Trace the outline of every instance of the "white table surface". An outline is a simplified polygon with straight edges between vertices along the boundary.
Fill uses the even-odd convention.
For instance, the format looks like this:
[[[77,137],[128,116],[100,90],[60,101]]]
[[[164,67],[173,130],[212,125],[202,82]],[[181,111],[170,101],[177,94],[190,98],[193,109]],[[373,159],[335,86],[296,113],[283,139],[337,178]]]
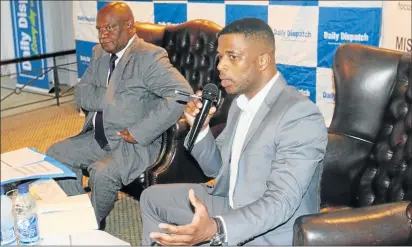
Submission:
[[[79,245],[97,245],[101,246],[106,245],[126,246],[130,246],[130,244],[122,240],[115,237],[104,231],[96,230],[86,232],[73,234],[72,235],[56,236],[51,236],[43,238],[36,246],[47,245],[57,246],[58,245],[74,246]]]

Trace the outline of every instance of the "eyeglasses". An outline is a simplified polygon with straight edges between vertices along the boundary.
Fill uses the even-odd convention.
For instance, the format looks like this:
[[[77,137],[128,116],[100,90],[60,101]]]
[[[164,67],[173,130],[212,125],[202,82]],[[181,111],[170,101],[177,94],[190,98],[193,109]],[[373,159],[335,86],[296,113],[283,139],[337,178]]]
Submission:
[[[99,33],[106,30],[106,31],[111,32],[115,30],[119,25],[117,24],[113,24],[115,25],[109,25],[105,27],[96,27],[96,28]]]

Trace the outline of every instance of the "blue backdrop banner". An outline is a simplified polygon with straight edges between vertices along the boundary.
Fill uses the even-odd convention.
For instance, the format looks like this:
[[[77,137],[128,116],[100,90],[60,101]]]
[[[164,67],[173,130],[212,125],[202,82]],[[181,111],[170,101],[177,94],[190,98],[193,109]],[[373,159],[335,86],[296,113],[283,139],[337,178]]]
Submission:
[[[13,30],[15,55],[16,58],[27,57],[46,53],[46,48],[43,17],[42,4],[42,0],[18,0],[20,1],[10,0]],[[47,59],[27,61],[16,64],[17,76],[17,81],[20,85],[25,84],[37,78],[30,86],[40,88],[48,91],[49,87],[48,73],[42,75],[47,67]]]
[[[348,42],[379,46],[383,1],[324,1],[312,0],[308,1],[286,0],[255,0],[251,1],[217,0],[158,0],[154,1],[148,0],[124,1],[131,7],[136,21],[149,22],[166,25],[178,24],[195,19],[204,19],[212,21],[223,27],[230,22],[245,17],[255,17],[266,21],[273,29],[276,42],[276,62],[280,71],[289,83],[317,104],[325,118],[326,125],[329,125],[333,115],[335,93],[333,80],[332,65],[334,54],[338,46]],[[75,37],[77,41],[77,50],[79,61],[79,78],[82,76],[88,64],[88,58],[91,54],[91,46],[98,43],[94,17],[99,9],[110,1],[74,1]]]

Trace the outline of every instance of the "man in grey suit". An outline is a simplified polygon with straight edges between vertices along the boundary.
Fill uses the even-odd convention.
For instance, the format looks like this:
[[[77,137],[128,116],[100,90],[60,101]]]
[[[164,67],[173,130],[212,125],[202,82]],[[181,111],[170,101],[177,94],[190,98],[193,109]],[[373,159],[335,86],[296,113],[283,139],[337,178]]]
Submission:
[[[98,12],[96,26],[99,36],[99,44],[94,47],[91,62],[81,80],[75,87],[75,98],[78,105],[89,112],[86,119],[82,132],[78,135],[58,143],[49,148],[47,154],[71,168],[77,175],[77,179],[60,179],[58,183],[68,195],[75,195],[85,193],[82,183],[82,170],[86,170],[90,173],[89,185],[91,192],[91,200],[100,228],[104,227],[104,220],[114,206],[119,190],[139,177],[155,160],[160,152],[161,140],[161,134],[174,124],[183,113],[183,105],[176,102],[174,90],[192,92],[191,87],[181,74],[171,65],[167,53],[164,49],[145,42],[135,34],[134,19],[131,9],[123,2],[113,2],[106,5]]]
[[[293,225],[296,218],[302,215],[319,212],[320,202],[319,193],[323,159],[327,143],[327,132],[322,115],[314,103],[287,84],[282,75],[278,72],[275,60],[275,42],[272,30],[265,22],[254,18],[245,18],[228,24],[220,33],[218,40],[218,51],[220,59],[218,66],[222,85],[229,94],[240,94],[233,102],[230,108],[226,127],[215,140],[208,126],[209,116],[193,147],[192,154],[200,164],[206,175],[216,178],[214,185],[198,184],[157,185],[147,188],[141,195],[141,206],[143,225],[143,245],[148,245],[154,242],[164,245],[192,245],[202,243],[235,245],[239,244],[256,245],[292,245]],[[202,105],[199,100],[192,100],[185,107],[185,114],[191,126]],[[211,108],[210,116],[217,110]]]

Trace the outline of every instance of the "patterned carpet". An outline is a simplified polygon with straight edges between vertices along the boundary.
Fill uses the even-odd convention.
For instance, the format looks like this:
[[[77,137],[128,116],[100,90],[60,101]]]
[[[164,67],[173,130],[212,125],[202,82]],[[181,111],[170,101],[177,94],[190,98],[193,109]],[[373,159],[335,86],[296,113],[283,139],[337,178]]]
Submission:
[[[80,131],[84,121],[84,117],[80,116],[74,104],[72,103],[66,103],[59,107],[55,106],[45,108],[17,115],[1,118],[1,153],[11,151],[25,147],[32,147],[42,152],[46,152],[47,148],[52,144],[56,142],[77,134]],[[108,217],[106,221],[106,231],[116,237],[128,242],[133,246],[141,245],[141,222],[139,206],[139,202],[126,194],[119,192],[119,199],[116,203],[114,209]]]

